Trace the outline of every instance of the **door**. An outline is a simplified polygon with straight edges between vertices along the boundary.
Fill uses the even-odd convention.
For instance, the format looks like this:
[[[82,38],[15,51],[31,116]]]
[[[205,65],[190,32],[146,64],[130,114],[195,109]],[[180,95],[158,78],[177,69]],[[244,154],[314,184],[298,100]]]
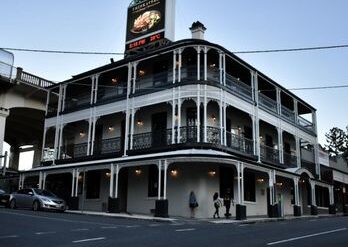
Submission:
[[[165,112],[161,113],[153,114],[152,117],[152,147],[160,147],[167,146],[167,113]]]
[[[21,195],[23,196],[22,199],[23,199],[22,204],[23,202],[23,207],[30,208],[31,208],[33,203],[34,195],[33,191],[30,189],[25,189],[23,194]]]
[[[118,194],[119,200],[120,212],[127,212],[127,200],[128,182],[128,168],[123,168],[120,170],[119,177],[119,187]]]

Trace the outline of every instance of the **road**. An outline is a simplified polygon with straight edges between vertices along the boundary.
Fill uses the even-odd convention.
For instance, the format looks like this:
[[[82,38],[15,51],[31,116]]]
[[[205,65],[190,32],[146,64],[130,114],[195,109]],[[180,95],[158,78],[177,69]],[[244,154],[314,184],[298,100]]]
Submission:
[[[286,221],[245,225],[223,224],[214,224],[203,221],[190,221],[180,220],[176,222],[159,222],[113,218],[98,216],[91,216],[62,213],[40,212],[35,212],[27,210],[13,210],[0,208],[0,246],[8,247],[45,246],[72,246],[76,247],[85,246],[115,246],[120,247],[125,246],[129,247],[136,246],[164,246],[168,247],[189,246],[205,246],[209,247],[224,246],[245,246],[249,247],[258,246],[267,246],[284,247],[289,246],[344,247],[348,246],[348,217],[340,217]]]

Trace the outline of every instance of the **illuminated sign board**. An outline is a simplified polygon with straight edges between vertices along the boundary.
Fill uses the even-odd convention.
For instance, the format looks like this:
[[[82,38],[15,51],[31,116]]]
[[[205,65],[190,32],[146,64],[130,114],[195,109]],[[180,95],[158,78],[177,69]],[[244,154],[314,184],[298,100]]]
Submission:
[[[171,40],[174,38],[174,30],[175,0],[133,0],[128,9],[127,25],[126,38],[126,51],[139,48],[144,47],[160,40],[166,39]]]

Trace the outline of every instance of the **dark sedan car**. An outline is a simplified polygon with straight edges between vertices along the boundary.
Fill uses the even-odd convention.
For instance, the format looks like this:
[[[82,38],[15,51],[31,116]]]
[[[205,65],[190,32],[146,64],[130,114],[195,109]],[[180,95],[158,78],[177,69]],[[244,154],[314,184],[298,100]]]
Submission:
[[[11,209],[18,208],[30,208],[36,211],[43,209],[50,210],[65,211],[66,207],[66,204],[64,200],[58,197],[52,193],[48,191],[34,188],[28,189],[22,189],[10,195],[10,201],[9,205]]]
[[[0,189],[0,205],[3,206],[8,207],[9,205],[9,201],[10,195],[5,192],[4,190]]]

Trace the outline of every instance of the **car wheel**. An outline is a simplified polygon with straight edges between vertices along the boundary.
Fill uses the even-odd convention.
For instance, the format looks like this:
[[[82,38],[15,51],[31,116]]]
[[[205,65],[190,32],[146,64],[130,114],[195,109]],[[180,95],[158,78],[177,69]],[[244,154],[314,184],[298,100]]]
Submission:
[[[34,201],[32,207],[33,211],[39,211],[40,209],[40,202],[38,201]]]
[[[15,209],[16,207],[16,203],[15,199],[12,199],[9,204],[9,206],[11,209]]]

